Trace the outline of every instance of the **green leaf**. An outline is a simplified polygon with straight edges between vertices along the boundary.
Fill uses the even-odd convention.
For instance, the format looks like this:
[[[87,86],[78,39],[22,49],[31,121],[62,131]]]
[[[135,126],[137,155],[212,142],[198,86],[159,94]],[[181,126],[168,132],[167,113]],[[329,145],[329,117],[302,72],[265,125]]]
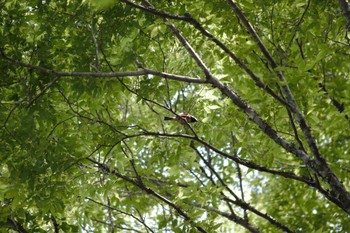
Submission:
[[[111,0],[88,0],[90,1],[92,5],[95,10],[104,10],[112,7],[115,3],[115,1]]]

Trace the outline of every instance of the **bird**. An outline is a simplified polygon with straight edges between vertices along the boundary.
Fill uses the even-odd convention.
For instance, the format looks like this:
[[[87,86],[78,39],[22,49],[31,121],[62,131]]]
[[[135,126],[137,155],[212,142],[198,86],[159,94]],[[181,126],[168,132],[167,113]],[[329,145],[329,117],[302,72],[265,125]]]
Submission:
[[[180,113],[176,115],[177,116],[171,117],[166,116],[165,115],[164,120],[173,120],[180,124],[185,125],[188,123],[197,122],[198,122],[197,118],[187,113]]]

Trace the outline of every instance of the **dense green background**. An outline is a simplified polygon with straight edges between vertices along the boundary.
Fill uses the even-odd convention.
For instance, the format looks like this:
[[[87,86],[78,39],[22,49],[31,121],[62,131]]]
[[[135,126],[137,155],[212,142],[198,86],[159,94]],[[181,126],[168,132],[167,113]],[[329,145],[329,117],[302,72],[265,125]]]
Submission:
[[[346,29],[346,20],[338,1],[266,0],[242,0],[237,3],[276,62],[277,67],[264,55],[229,1],[177,0],[155,0],[150,7],[146,1],[135,1],[139,9],[129,1],[68,1],[28,1],[6,0],[0,6],[0,230],[14,232],[199,232],[350,232],[350,222],[342,201],[332,200],[339,194],[330,192],[332,185],[312,166],[274,142],[239,106],[214,84],[204,83],[205,77],[202,68],[177,36],[184,36],[213,77],[230,90],[234,91],[259,114],[259,118],[265,121],[282,137],[304,152],[314,161],[325,162],[349,191],[350,110],[350,41]],[[230,51],[273,92],[288,103],[283,87],[289,86],[304,118],[308,123],[323,160],[315,157],[295,113],[256,85],[251,76],[209,37],[198,26],[208,31]],[[190,112],[200,120],[189,127],[163,121],[164,116],[171,116],[181,112]],[[129,71],[144,71],[144,68],[203,80],[203,82],[174,80],[161,74],[123,75]],[[275,73],[283,73],[286,80],[281,82]],[[197,26],[188,20],[188,13],[197,22]],[[123,72],[112,75],[108,72]]]

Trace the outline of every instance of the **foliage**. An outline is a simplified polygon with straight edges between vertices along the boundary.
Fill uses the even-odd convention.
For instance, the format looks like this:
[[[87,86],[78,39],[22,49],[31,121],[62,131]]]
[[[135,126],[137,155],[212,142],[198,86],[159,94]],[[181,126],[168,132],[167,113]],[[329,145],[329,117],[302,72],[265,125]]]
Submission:
[[[350,20],[341,1],[276,1],[272,0],[208,1],[134,1],[130,0],[112,1],[26,1],[8,0],[0,4],[0,122],[0,228],[20,232],[229,232],[235,230],[239,232],[350,232],[349,156],[350,120],[349,39],[347,33]],[[164,116],[172,116],[187,111],[200,119],[197,123],[182,125],[164,120]]]

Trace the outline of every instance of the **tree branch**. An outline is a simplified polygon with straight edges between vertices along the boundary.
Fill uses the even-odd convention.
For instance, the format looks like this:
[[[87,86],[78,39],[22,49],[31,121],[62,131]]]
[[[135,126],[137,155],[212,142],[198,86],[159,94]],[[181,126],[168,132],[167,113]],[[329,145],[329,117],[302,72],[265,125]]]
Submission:
[[[295,99],[289,87],[283,74],[281,71],[277,71],[276,74],[282,84],[282,88],[288,102],[291,108],[290,109],[296,116],[296,118],[305,137],[310,149],[312,153],[319,161],[323,163],[325,161],[321,155],[317,146],[316,141],[306,120],[299,108]],[[233,9],[236,14],[242,21],[249,33],[253,39],[257,44],[261,51],[264,55],[273,69],[277,68],[278,66],[271,54],[265,46],[257,33],[254,28],[241,10],[237,5],[234,0],[228,0]]]
[[[157,9],[151,6],[150,5],[149,3],[142,5],[140,5],[128,0],[120,0],[123,2],[127,4],[128,5],[141,10],[151,13],[162,18],[174,19],[179,20],[186,20],[186,16],[173,15],[169,13],[157,10]]]
[[[263,218],[269,222],[276,227],[284,231],[284,232],[293,233],[293,231],[291,230],[286,226],[274,219],[269,215],[268,214],[264,214],[250,205],[244,201],[242,182],[242,179],[239,166],[239,163],[236,162],[238,173],[240,185],[240,190],[241,188],[242,195],[241,199],[234,193],[228,185],[224,182],[220,176],[216,171],[213,166],[208,163],[200,152],[194,145],[195,144],[191,143],[191,148],[193,148],[200,157],[201,159],[205,164],[213,173],[216,177],[220,183],[236,200],[232,200],[226,196],[222,191],[221,193],[224,201],[234,204],[237,206],[241,207],[244,211],[244,219],[243,217],[244,222],[242,223],[248,223],[248,219],[246,214],[246,210],[248,210]],[[214,185],[216,184],[212,178],[211,181]],[[236,224],[241,224],[242,222],[240,221]],[[236,216],[232,211],[232,215]],[[246,224],[241,226],[246,227]]]
[[[306,153],[300,153],[306,155],[301,157],[305,164],[310,165],[312,170],[321,176],[325,182],[329,183],[331,190],[331,195],[334,198],[339,200],[342,204],[340,207],[344,210],[350,215],[350,194],[339,179],[329,167],[319,150],[314,136],[311,131],[311,129],[303,114],[299,108],[295,99],[289,87],[286,83],[286,79],[281,71],[277,71],[276,74],[282,84],[283,91],[286,96],[287,101],[292,108],[290,110],[295,114],[296,118],[311,151],[311,152],[316,159],[316,161],[311,161],[309,157]],[[260,38],[251,24],[239,7],[236,4],[234,0],[228,0],[233,9],[236,14],[242,21],[248,31],[270,64],[275,70],[278,66],[274,59],[268,50],[262,42]],[[264,128],[261,129],[265,132]]]
[[[325,95],[329,97],[333,105],[339,112],[340,113],[342,113],[345,109],[344,103],[340,103],[337,99],[334,98],[336,97],[330,96],[330,95],[326,88],[325,84],[320,83],[318,84],[320,88],[324,91]],[[349,116],[346,114],[345,113],[345,118],[350,122]]]
[[[341,196],[344,197],[344,193],[337,193],[329,192],[321,187],[318,183],[311,180],[305,177],[301,177],[289,172],[278,171],[261,166],[252,162],[241,159],[238,157],[230,155],[216,148],[210,144],[201,139],[197,137],[185,134],[172,134],[149,132],[143,132],[143,133],[131,135],[126,136],[124,139],[142,136],[146,136],[173,137],[180,137],[194,140],[199,142],[213,151],[240,164],[258,171],[265,172],[272,174],[277,175],[295,180],[300,181],[310,186],[315,188],[319,191],[330,201],[334,203],[341,208],[346,212],[348,211],[346,206],[339,197]],[[310,159],[306,153],[300,149],[296,148],[294,144],[289,142],[282,138],[280,138],[281,142],[287,147],[287,149],[292,152],[294,151],[302,157],[307,165],[318,174],[317,172],[316,172],[320,165],[314,160]],[[323,169],[325,168],[321,168],[320,171],[328,171]]]
[[[248,222],[242,218],[236,215],[230,214],[227,213],[214,208],[213,207],[200,205],[196,203],[190,203],[190,205],[204,209],[215,213],[232,221],[242,226],[248,230],[253,233],[260,233],[259,229],[254,226],[253,226]]]
[[[209,39],[214,43],[227,54],[228,54],[230,58],[234,60],[236,64],[244,70],[253,80],[256,86],[257,86],[265,91],[279,102],[285,106],[290,108],[289,104],[280,97],[267,85],[263,81],[239,58],[225,45],[207,30],[196,20],[188,13],[183,16],[173,15],[169,13],[157,10],[151,6],[147,7],[135,4],[128,0],[125,0],[126,3],[137,8],[158,16],[164,19],[173,19],[180,20],[188,22],[196,28],[203,35]],[[200,58],[199,61],[196,60],[199,65],[206,74],[208,69],[200,64]],[[192,57],[196,57],[191,51],[189,51]]]
[[[286,226],[279,222],[271,216],[266,213],[263,213],[255,208],[249,204],[245,202],[240,200],[236,200],[234,201],[230,199],[227,199],[223,198],[226,200],[238,206],[239,206],[245,210],[248,210],[260,217],[267,220],[268,221],[273,225],[277,227],[283,231],[288,233],[292,233],[295,232],[291,230]]]
[[[8,222],[10,226],[11,224],[11,229],[18,231],[20,233],[27,233],[28,231],[18,222],[11,217],[10,216],[7,220],[7,224]]]
[[[218,154],[222,155],[222,156],[240,164],[249,168],[251,168],[258,171],[269,173],[275,175],[279,175],[283,177],[288,178],[302,182],[310,186],[315,187],[315,185],[313,181],[305,177],[301,177],[296,175],[293,173],[274,170],[254,163],[253,162],[242,159],[236,156],[233,156],[222,151],[198,137],[186,134],[173,134],[153,132],[146,131],[148,132],[143,132],[138,134],[128,135],[124,137],[124,139],[138,137],[142,136],[163,137],[174,138],[178,137],[185,138],[196,141],[200,143],[204,146],[208,148]]]
[[[59,224],[57,222],[55,217],[53,216],[55,215],[51,215],[51,220],[54,227],[54,231],[55,233],[59,233],[60,229],[59,231],[60,227]]]
[[[165,203],[174,209],[180,215],[187,221],[193,222],[193,221],[189,215],[179,206],[172,202],[144,184],[137,181],[127,176],[123,175],[115,170],[110,170],[108,166],[92,159],[88,158],[85,158],[89,161],[95,164],[103,171],[109,174],[115,175],[115,176],[124,180],[134,185],[142,190],[147,193]],[[206,233],[206,231],[201,227],[194,223],[197,229],[201,232]]]
[[[94,203],[107,208],[108,210],[112,210],[130,217],[134,219],[138,222],[142,224],[145,228],[147,232],[150,231],[150,232],[154,232],[149,226],[145,224],[145,222],[134,215],[121,210],[115,208],[111,206],[110,205],[110,204],[107,205],[103,203],[97,201],[89,197],[86,197],[86,200],[88,200]]]
[[[52,75],[56,77],[82,77],[105,78],[112,78],[131,77],[147,75],[153,75],[174,80],[183,82],[196,83],[206,83],[206,79],[195,78],[191,77],[172,74],[167,73],[149,69],[143,67],[142,70],[133,71],[117,72],[63,72],[57,71],[43,67],[34,65],[27,63],[22,62],[12,59],[8,57],[0,50],[0,57],[16,65],[41,72],[42,73],[48,74]],[[49,84],[52,85],[52,83]]]
[[[340,6],[344,16],[346,20],[346,27],[347,31],[350,31],[350,8],[348,4],[348,1],[344,0],[338,0]]]
[[[170,28],[181,43],[186,49],[192,58],[196,61],[197,65],[201,68],[205,75],[208,80],[212,75],[208,68],[203,61],[196,52],[187,40],[176,27],[172,24],[167,24],[168,28]]]

